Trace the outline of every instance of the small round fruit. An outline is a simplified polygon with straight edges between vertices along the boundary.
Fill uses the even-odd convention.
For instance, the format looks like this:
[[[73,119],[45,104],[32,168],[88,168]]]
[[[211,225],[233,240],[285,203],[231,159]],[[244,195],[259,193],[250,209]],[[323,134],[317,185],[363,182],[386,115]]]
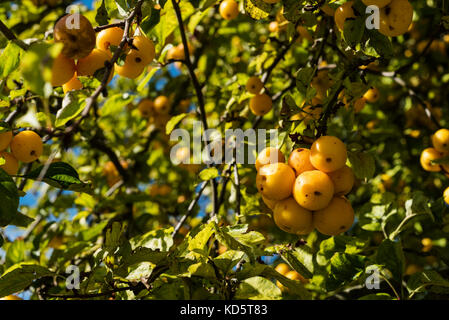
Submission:
[[[401,35],[407,32],[412,22],[413,16],[413,8],[411,4],[406,0],[394,0],[388,5],[380,10],[380,14],[379,21],[380,19],[379,31],[381,34],[392,37]]]
[[[340,197],[334,197],[331,201],[327,207],[321,210],[314,212],[313,216],[313,220],[314,226],[320,233],[330,236],[334,236],[342,233],[348,230],[352,225],[354,221],[354,211],[350,203],[347,199]]]
[[[290,155],[288,159],[288,164],[294,169],[296,176],[297,176],[306,171],[316,170],[316,168],[311,164],[310,159],[310,150],[305,148],[298,148],[294,150],[293,150]]]
[[[447,187],[444,191],[443,196],[443,200],[444,198],[445,203],[449,205],[449,187]]]
[[[219,12],[222,17],[226,20],[230,20],[235,19],[238,15],[239,14],[238,3],[234,0],[226,0],[222,1],[219,7]]]
[[[147,118],[151,117],[153,115],[154,111],[154,104],[152,100],[148,99],[143,99],[139,102],[138,106],[138,110],[139,110],[142,117]]]
[[[279,201],[274,208],[274,212],[273,216],[275,224],[282,230],[289,233],[300,235],[309,234],[313,229],[313,217],[311,212],[302,207],[291,197],[287,198],[287,199]]]
[[[272,210],[274,210],[274,208],[277,202],[276,200],[272,200],[267,198],[263,196],[262,195],[262,199],[266,206]]]
[[[13,137],[12,131],[5,131],[7,132],[0,133],[0,151],[2,151],[6,149],[10,144]]]
[[[449,151],[449,130],[444,128],[438,130],[433,134],[431,138],[433,147],[438,151],[442,152],[446,152]]]
[[[124,31],[122,28],[118,27],[111,27],[113,28],[108,28],[101,31],[97,34],[96,41],[96,47],[102,50],[105,51],[111,50],[110,49],[111,44],[113,46],[118,47],[123,37]]]
[[[264,93],[264,94],[255,95],[255,96],[250,99],[249,106],[253,114],[254,114],[258,116],[262,116],[268,113],[272,108],[272,101],[271,97]]]
[[[77,90],[79,90],[83,88],[83,86],[81,82],[78,78],[76,72],[75,74],[67,83],[63,84],[62,89],[63,87],[63,92],[66,93],[70,91]]]
[[[7,152],[0,152],[0,158],[3,158],[5,162],[3,165],[0,165],[0,168],[10,175],[16,175],[18,171],[19,167],[19,165],[18,161],[11,153]]]
[[[253,76],[249,78],[246,84],[246,90],[251,93],[254,94],[259,94],[263,87],[263,84],[259,77],[255,76]]]
[[[378,7],[380,9],[384,7],[392,2],[392,0],[362,0],[363,3],[367,6],[374,5]]]
[[[130,55],[135,52],[138,57],[134,59],[140,58],[143,65],[147,65],[152,62],[155,57],[155,47],[153,41],[145,36],[141,35],[139,36],[135,36],[133,39],[132,45],[138,49],[131,49],[128,55]],[[140,62],[138,61],[136,60],[136,62]]]
[[[267,147],[260,152],[255,162],[255,166],[257,171],[263,166],[269,164],[281,162],[284,163],[285,161],[285,157],[283,153],[278,149],[273,147]]]
[[[59,19],[54,28],[54,38],[56,42],[62,42],[63,44],[62,54],[68,58],[73,59],[78,59],[86,57],[94,48],[96,43],[96,34],[91,24],[88,19],[79,13],[69,14]]]
[[[309,281],[309,280],[305,278],[300,274],[296,271],[295,270],[291,270],[284,276],[288,278],[289,279],[294,280],[298,280],[302,283],[308,283]]]
[[[364,93],[363,97],[366,101],[370,103],[374,103],[378,101],[380,97],[380,93],[379,89],[373,87]]]
[[[52,71],[51,69],[52,75],[51,82],[52,86],[60,86],[68,82],[74,75],[76,71],[76,68],[74,60],[68,58],[61,54],[60,54],[53,60]]]
[[[422,151],[420,158],[420,161],[421,165],[424,170],[432,172],[436,172],[441,171],[441,169],[440,165],[436,164],[432,164],[431,161],[442,158],[443,154],[435,149],[433,148],[427,148]]]
[[[166,57],[167,60],[182,60],[185,58],[185,54],[183,48],[183,47],[178,46],[174,46],[168,50]]]
[[[268,164],[260,168],[257,174],[256,179],[256,186],[259,192],[265,197],[271,200],[282,200],[289,197],[292,193],[293,186],[295,179],[295,175],[293,169],[284,163],[275,163],[273,164]]]
[[[275,268],[275,270],[279,273],[283,275],[287,274],[291,269],[290,268],[286,263],[279,263]]]
[[[112,57],[111,53],[108,51],[104,51],[99,49],[95,49],[86,57],[78,60],[77,65],[77,74],[80,76],[94,76],[97,71],[101,69],[106,70],[105,65]],[[109,82],[113,79],[113,70],[111,70],[108,81]],[[101,76],[100,79],[101,81],[103,76]]]
[[[160,96],[158,96],[154,101],[154,110],[159,114],[168,114],[168,113],[170,110],[170,104],[169,100],[166,96],[162,95]]]
[[[275,33],[279,31],[279,23],[277,21],[273,21],[269,23],[268,30],[273,33]]]
[[[332,136],[322,136],[312,143],[311,149],[310,160],[312,164],[315,168],[324,172],[330,172],[335,171],[341,168],[345,165],[347,158],[347,150],[345,144],[341,140],[336,137]]]
[[[314,211],[316,210],[320,210],[326,207],[332,199],[334,192],[334,186],[332,181],[327,174],[318,170],[305,171],[296,178],[293,189],[293,195],[298,204],[306,209]]]
[[[12,153],[16,159],[27,164],[36,160],[42,155],[43,151],[43,145],[41,137],[33,131],[27,130],[26,131],[22,131],[15,135],[11,142],[10,146]]]
[[[355,15],[353,9],[352,10],[353,1],[348,1],[337,8],[334,14],[334,19],[337,26],[339,30],[343,31],[344,29],[344,22],[349,18],[355,18]]]
[[[355,177],[353,172],[351,168],[345,165],[344,167],[338,170],[328,173],[328,175],[332,181],[334,185],[334,193],[337,195],[344,195],[348,194],[351,190],[353,186],[355,181]]]
[[[117,64],[115,64],[115,70],[118,75],[131,79],[134,79],[141,75],[145,68],[145,66],[142,62],[139,54],[134,51],[134,52],[127,55],[125,59],[124,64],[121,66]]]

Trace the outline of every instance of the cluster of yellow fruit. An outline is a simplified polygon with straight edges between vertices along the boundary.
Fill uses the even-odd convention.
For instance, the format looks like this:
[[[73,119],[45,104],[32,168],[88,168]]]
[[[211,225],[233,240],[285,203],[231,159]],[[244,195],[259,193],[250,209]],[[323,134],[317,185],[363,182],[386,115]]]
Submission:
[[[448,175],[449,173],[449,164],[434,164],[432,161],[448,157],[449,155],[449,130],[444,128],[438,130],[432,135],[431,139],[433,147],[430,147],[423,150],[420,157],[420,162],[423,169],[430,172],[438,172],[442,170]],[[444,201],[449,205],[449,186],[444,190],[443,195]]]
[[[258,155],[255,165],[257,170],[256,185],[264,203],[273,211],[274,221],[278,227],[286,232],[301,235],[309,234],[315,228],[324,235],[337,235],[348,230],[352,226],[354,219],[354,211],[350,203],[344,196],[350,192],[355,182],[355,178],[351,168],[346,166],[347,152],[345,144],[335,136],[323,136],[314,141],[310,149],[302,148],[295,149],[290,155],[286,165],[284,154],[278,149],[269,146]]]
[[[255,95],[250,99],[249,106],[252,113],[258,116],[262,116],[268,113],[272,108],[272,101],[271,97],[267,94],[261,92],[264,87],[264,85],[260,78],[255,76],[251,76],[248,80],[246,84],[246,90],[250,93]]]
[[[290,266],[283,262],[278,264],[275,268],[276,271],[287,278],[291,280],[298,280],[302,283],[304,284],[309,283],[309,280],[304,278],[303,276],[296,271],[291,269]],[[278,281],[277,280],[276,284],[282,291],[286,291],[286,288]]]
[[[407,32],[412,23],[413,13],[413,6],[406,0],[361,0],[366,6],[373,5],[377,6],[380,10],[379,23],[379,32],[384,35],[392,37],[401,35]],[[339,30],[344,31],[344,22],[349,18],[356,18],[353,9],[354,1],[348,1],[336,9],[334,16],[335,22]]]
[[[13,136],[12,130],[0,134],[0,158],[3,158],[5,162],[0,166],[1,168],[10,175],[16,175],[19,168],[19,161],[25,163],[30,163],[38,159],[43,154],[43,143],[40,136],[33,131],[27,130],[26,131],[22,131]],[[9,146],[11,152],[5,151]]]
[[[81,89],[82,85],[77,76],[93,76],[101,69],[105,67],[107,62],[111,60],[114,48],[118,47],[123,37],[124,29],[117,27],[108,28],[101,31],[96,35],[94,30],[88,19],[82,15],[78,14],[70,14],[63,17],[55,24],[54,33],[55,42],[59,42],[63,43],[63,48],[60,54],[54,59],[52,69],[52,79],[51,81],[53,86],[63,86],[64,92]],[[137,35],[133,37],[131,49],[127,44],[125,50],[126,57],[124,62],[114,66],[115,71],[121,76],[133,79],[139,76],[155,57],[155,47],[153,42],[144,35]],[[113,78],[114,70],[111,70],[108,82]]]
[[[355,100],[353,104],[354,108],[354,112],[357,113],[361,111],[363,109],[367,102],[370,103],[374,103],[378,101],[380,97],[380,90],[374,87],[372,87],[366,91],[361,97]],[[344,93],[344,91],[342,91],[339,96],[346,108],[350,108],[350,104],[347,99],[347,98]]]
[[[140,101],[138,105],[138,109],[142,117],[150,120],[150,123],[154,123],[158,129],[163,129],[170,118],[169,111],[170,113],[170,102],[167,96],[161,95],[154,99],[154,101],[150,99],[145,98]]]

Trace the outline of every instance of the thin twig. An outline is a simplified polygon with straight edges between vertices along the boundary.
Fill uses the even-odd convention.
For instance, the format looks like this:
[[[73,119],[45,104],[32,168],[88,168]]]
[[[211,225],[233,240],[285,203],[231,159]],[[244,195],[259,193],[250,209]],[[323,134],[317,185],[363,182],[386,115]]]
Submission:
[[[180,7],[176,0],[172,0],[172,4],[175,11],[178,23],[184,50],[185,59],[184,63],[187,67],[196,93],[201,121],[203,125],[203,136],[205,141],[209,141],[206,135],[206,130],[208,129],[208,125],[205,108],[205,104],[204,97],[202,91],[201,86],[195,73],[193,65],[191,61],[189,49],[185,30]],[[212,212],[211,217],[214,217],[217,213],[217,183],[215,179],[211,179],[212,193],[212,200],[213,208]],[[209,155],[210,153],[210,148],[209,144],[206,144],[206,150]],[[214,166],[214,164],[207,163],[207,167],[209,168]]]
[[[122,52],[125,46],[129,41],[129,35],[130,29],[132,22],[136,16],[140,12],[143,0],[139,0],[134,9],[127,19],[125,19],[124,24],[124,32],[122,38],[118,47],[110,61],[105,64],[105,71],[100,85],[89,98],[86,99],[86,104],[80,118],[65,130],[65,134],[72,134],[81,123],[89,114],[90,110],[95,103],[100,94],[105,91],[107,86],[110,74],[113,70],[114,66]]]
[[[28,45],[23,42],[24,41],[18,39],[14,33],[0,20],[0,32],[2,32],[7,39],[12,41],[24,50],[26,50],[28,49]]]
[[[197,194],[195,198],[190,203],[186,213],[182,216],[175,228],[172,234],[172,238],[174,238],[177,234],[184,223],[193,211],[195,205],[196,205],[200,198],[207,184],[207,181],[205,181],[200,185],[200,189]]]

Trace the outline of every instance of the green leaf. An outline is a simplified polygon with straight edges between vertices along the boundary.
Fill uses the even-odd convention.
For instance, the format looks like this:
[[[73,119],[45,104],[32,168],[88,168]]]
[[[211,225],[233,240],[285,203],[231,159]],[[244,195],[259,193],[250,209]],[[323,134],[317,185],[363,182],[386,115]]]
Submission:
[[[31,263],[21,263],[8,268],[0,278],[0,297],[2,297],[16,293],[25,289],[32,284],[34,280],[44,277],[49,276],[53,276],[53,272],[42,266]]]
[[[140,26],[145,33],[148,34],[160,21],[160,10],[157,10],[153,9],[152,11],[151,9],[151,14],[149,18],[143,20]]]
[[[449,292],[449,281],[442,277],[438,272],[432,270],[429,270],[417,273],[416,273],[411,276],[407,283],[407,288],[410,294],[410,299],[417,293],[422,292],[426,289],[428,291],[438,292],[442,292],[446,293]]]
[[[17,69],[20,63],[20,61],[23,51],[19,46],[10,41],[0,56],[0,74],[2,78],[6,78],[10,73]]]
[[[120,244],[120,239],[123,232],[123,230],[122,226],[119,222],[115,221],[110,228],[107,229],[106,234],[104,248],[107,251],[112,254],[115,250]]]
[[[125,107],[134,100],[135,96],[127,93],[119,93],[109,97],[101,108],[101,117],[110,116],[116,117],[119,113],[123,112],[127,112]]]
[[[405,259],[400,242],[395,242],[388,239],[385,239],[380,245],[377,250],[376,259],[376,264],[382,265],[390,271],[396,281],[401,282],[403,273],[405,268]]]
[[[95,20],[100,26],[109,24],[108,23],[109,18],[108,16],[108,12],[105,5],[105,1],[103,0],[100,6],[100,8],[99,6],[96,12]]]
[[[83,110],[86,104],[85,94],[81,91],[69,91],[64,97],[62,103],[62,108],[57,112],[56,117],[55,126],[58,127],[64,126],[67,122],[79,115]]]
[[[26,249],[25,242],[22,240],[15,240],[15,241],[11,243],[6,252],[6,262],[9,266],[24,262],[26,255]]]
[[[12,100],[16,98],[17,97],[24,96],[27,91],[27,89],[25,88],[17,90],[11,90],[9,94],[9,99]]]
[[[71,189],[74,185],[80,187],[87,185],[81,181],[78,174],[76,170],[68,164],[63,162],[54,162],[49,164],[43,176],[41,176],[45,169],[45,164],[35,169],[25,176],[26,178],[36,180],[42,177],[42,181],[48,184],[57,188],[66,189]]]
[[[139,84],[137,88],[137,92],[141,92],[143,91],[145,87],[155,74],[160,68],[158,67],[153,67],[145,76],[141,81]]]
[[[301,10],[303,6],[301,1],[293,0],[283,0],[282,2],[284,7],[283,14],[284,18],[286,19],[294,24],[301,18],[302,18],[301,11]]]
[[[283,251],[281,252],[280,253],[282,258],[289,263],[291,267],[303,276],[309,279],[313,277],[313,273],[307,268],[305,267],[303,263],[299,261],[297,257],[301,257],[300,255],[296,255],[294,254],[290,251]]]
[[[164,45],[166,39],[174,30],[178,28],[178,22],[176,16],[176,14],[171,1],[168,1],[160,12],[160,22],[153,28],[151,32],[155,34],[158,39],[158,45]],[[190,2],[185,0],[180,0],[179,5],[183,19],[187,21],[190,16],[196,11]],[[157,51],[161,50],[160,46]]]
[[[372,155],[366,152],[354,152],[348,151],[348,158],[350,162],[355,175],[359,179],[370,179],[374,176],[375,170],[375,163],[374,159]]]
[[[364,273],[365,268],[364,265],[365,257],[360,255],[352,255],[344,253],[336,252],[332,257],[330,261],[330,271],[328,279],[326,281],[326,290],[335,290],[342,286],[351,282],[355,280]]]
[[[0,223],[0,227],[3,227],[12,222],[17,214],[19,203],[19,197],[18,190],[15,183],[12,179],[4,170],[0,168]]]
[[[189,250],[204,255],[204,256],[208,256],[208,249],[207,245],[210,238],[214,233],[215,232],[214,228],[213,223],[209,223],[199,232],[191,239],[189,239],[188,251]]]
[[[390,59],[393,55],[393,49],[392,44],[388,37],[387,37],[383,35],[377,30],[373,29],[374,30],[366,30],[369,36],[369,40],[365,46],[369,46],[373,48],[377,54],[376,58],[377,57],[379,56],[385,59]]]
[[[240,283],[235,295],[235,299],[239,299],[262,300],[278,300],[282,298],[282,293],[280,289],[271,281],[265,278],[258,276],[246,279]]]
[[[163,229],[153,230],[146,233],[142,235],[137,236],[129,240],[131,244],[133,250],[139,247],[143,247],[155,250],[159,250],[164,252],[168,251],[173,244],[173,239],[171,235],[173,231],[173,227],[169,227]]]
[[[243,257],[245,252],[232,250],[228,250],[213,260],[215,265],[226,274],[228,274],[237,264]]]
[[[216,279],[216,275],[213,266],[208,263],[204,262],[200,262],[190,265],[188,268],[188,274],[189,272],[191,276],[196,276],[211,279]]]
[[[219,172],[218,172],[217,168],[213,167],[202,170],[199,174],[199,178],[204,181],[210,180],[215,178],[219,176]]]
[[[20,227],[26,227],[34,221],[34,219],[27,216],[19,212],[17,212],[10,224],[13,225]]]
[[[179,122],[183,120],[188,114],[184,113],[174,116],[167,122],[166,127],[166,134],[168,135],[172,134],[171,133]],[[207,178],[206,180],[208,180]]]
[[[130,268],[129,274],[126,277],[127,280],[134,281],[141,281],[141,279],[148,279],[151,275],[155,266],[152,263],[148,262],[140,262]]]
[[[300,92],[304,95],[306,95],[307,89],[309,87],[315,72],[315,69],[312,67],[306,67],[299,69],[299,70],[296,76],[296,86]]]
[[[244,2],[245,12],[249,14],[253,19],[258,20],[267,18],[271,12],[272,6],[262,0],[244,0]]]
[[[344,23],[344,27],[343,36],[345,41],[351,48],[355,48],[357,44],[361,42],[365,28],[365,19],[362,17],[358,17],[354,19],[348,18]]]

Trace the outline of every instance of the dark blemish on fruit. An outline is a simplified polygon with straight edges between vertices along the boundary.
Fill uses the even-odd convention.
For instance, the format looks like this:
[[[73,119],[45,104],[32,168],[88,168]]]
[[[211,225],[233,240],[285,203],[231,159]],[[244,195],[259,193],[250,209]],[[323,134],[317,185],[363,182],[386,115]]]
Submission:
[[[139,63],[143,60],[139,57],[136,57],[135,61],[138,63]]]
[[[75,42],[77,41],[77,37],[75,35],[69,34],[69,37],[70,41]]]
[[[322,194],[322,193],[318,191],[316,191],[313,193],[317,196],[323,195]]]
[[[341,227],[340,225],[340,230],[346,229],[345,228],[345,226],[343,224]]]
[[[326,162],[332,162],[332,158],[326,158]]]

